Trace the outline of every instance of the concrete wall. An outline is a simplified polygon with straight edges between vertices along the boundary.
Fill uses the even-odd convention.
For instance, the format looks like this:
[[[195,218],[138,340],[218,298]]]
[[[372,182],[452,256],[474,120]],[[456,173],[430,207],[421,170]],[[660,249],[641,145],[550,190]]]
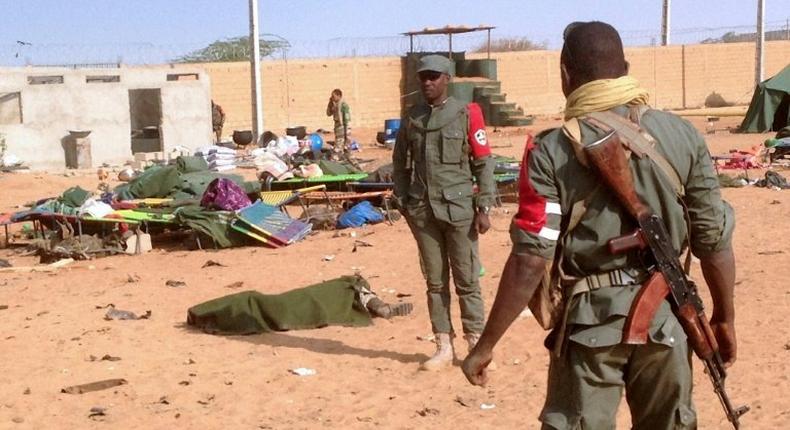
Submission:
[[[264,128],[280,133],[289,125],[303,125],[311,129],[332,127],[332,121],[323,114],[330,91],[336,87],[342,88],[352,109],[353,126],[382,128],[385,119],[398,117],[401,103],[402,73],[401,58],[374,58],[267,61],[262,64],[264,109]],[[650,93],[652,105],[658,108],[702,107],[707,96],[714,91],[720,94],[730,103],[748,104],[754,87],[754,43],[733,43],[678,46],[626,48],[626,56],[631,65],[631,72]],[[559,51],[532,51],[491,54],[498,62],[498,77],[508,101],[516,102],[529,114],[560,114],[565,102],[560,86]],[[213,98],[224,108],[227,115],[226,136],[234,129],[249,129],[251,125],[249,71],[248,63],[216,63],[200,65],[211,77]],[[781,70],[790,60],[790,41],[773,41],[766,43],[765,73],[767,78]],[[486,54],[468,54],[467,58],[484,58]]]
[[[211,142],[210,80],[208,75],[198,69],[191,70],[199,79],[168,81],[168,74],[186,73],[183,69],[175,70],[169,67],[100,69],[19,68],[0,69],[0,94],[20,92],[22,123],[14,123],[10,121],[0,124],[0,133],[6,136],[7,150],[35,169],[59,169],[65,166],[64,142],[69,130],[93,130],[90,136],[93,165],[98,167],[103,163],[119,164],[132,158],[129,89],[157,88],[161,89],[162,111],[161,133],[164,151],[179,146],[194,148]],[[33,85],[29,83],[30,76],[62,76],[63,83]],[[86,83],[86,76],[101,76],[116,75],[120,77],[119,82],[98,82]]]

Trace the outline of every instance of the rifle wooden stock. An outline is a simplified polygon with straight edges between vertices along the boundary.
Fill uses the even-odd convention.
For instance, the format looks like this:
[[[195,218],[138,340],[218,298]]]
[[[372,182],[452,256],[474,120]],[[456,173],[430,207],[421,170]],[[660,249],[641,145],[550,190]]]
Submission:
[[[597,141],[584,146],[584,151],[588,159],[597,169],[604,181],[617,196],[620,202],[633,217],[638,220],[650,214],[650,209],[643,203],[636,193],[628,161],[620,139],[614,131],[613,131]]]

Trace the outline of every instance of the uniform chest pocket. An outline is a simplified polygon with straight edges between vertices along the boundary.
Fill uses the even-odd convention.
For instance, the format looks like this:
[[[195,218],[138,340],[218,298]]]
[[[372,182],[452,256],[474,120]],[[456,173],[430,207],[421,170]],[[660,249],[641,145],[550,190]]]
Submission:
[[[463,131],[457,128],[451,128],[441,131],[441,162],[447,164],[461,164],[464,153],[464,135]]]

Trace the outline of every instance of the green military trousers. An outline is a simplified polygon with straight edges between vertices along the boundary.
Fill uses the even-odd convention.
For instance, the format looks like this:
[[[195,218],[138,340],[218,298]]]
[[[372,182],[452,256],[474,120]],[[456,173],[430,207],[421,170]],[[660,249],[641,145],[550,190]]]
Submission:
[[[456,293],[460,304],[462,325],[464,334],[473,333],[478,334],[482,332],[485,322],[484,308],[479,281],[480,265],[478,247],[478,235],[472,219],[460,225],[456,225],[436,219],[430,207],[425,203],[416,205],[409,204],[407,220],[418,246],[422,272],[427,284],[427,298],[433,333],[454,333],[450,316],[450,296],[449,281],[451,270]]]
[[[626,397],[631,413],[633,430],[696,429],[696,415],[691,400],[692,377],[690,352],[686,341],[676,342],[673,346],[657,343],[638,345],[615,344],[611,346],[593,347],[570,341],[561,357],[552,354],[550,365],[547,397],[541,417],[543,430],[606,429],[615,429],[617,409],[625,387]]]
[[[347,130],[342,124],[338,125],[336,124],[334,128],[335,139],[334,150],[336,152],[348,152],[348,141]]]

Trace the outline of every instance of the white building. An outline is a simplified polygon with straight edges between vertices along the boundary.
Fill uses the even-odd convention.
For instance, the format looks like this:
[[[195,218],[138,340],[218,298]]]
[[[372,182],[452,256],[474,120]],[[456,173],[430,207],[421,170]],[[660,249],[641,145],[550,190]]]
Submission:
[[[8,152],[18,157],[28,166],[36,170],[66,168],[66,149],[75,145],[69,131],[90,130],[90,149],[93,167],[103,163],[120,164],[132,158],[134,153],[166,151],[178,145],[192,149],[212,142],[211,102],[209,76],[202,71],[183,67],[162,66],[80,69],[41,67],[0,68],[0,135],[4,135]]]

